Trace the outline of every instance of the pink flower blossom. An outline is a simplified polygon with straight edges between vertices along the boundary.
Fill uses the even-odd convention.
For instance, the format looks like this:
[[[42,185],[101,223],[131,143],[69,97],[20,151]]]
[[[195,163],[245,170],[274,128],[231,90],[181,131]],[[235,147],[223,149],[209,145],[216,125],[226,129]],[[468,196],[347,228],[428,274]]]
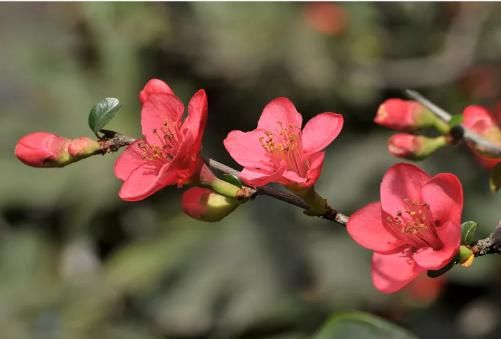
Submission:
[[[202,163],[200,153],[202,140],[207,118],[207,98],[204,90],[200,90],[194,94],[188,105],[188,114],[183,122],[184,105],[174,94],[168,85],[157,79],[152,79],[145,86],[139,95],[142,103],[141,117],[142,133],[144,138],[133,143],[118,158],[115,165],[115,175],[124,182],[118,195],[124,200],[129,201],[142,200],[166,186],[175,185],[181,186],[191,180],[194,174],[198,172]]]
[[[230,132],[224,142],[225,147],[235,161],[244,167],[240,176],[243,181],[252,186],[260,186],[271,182],[302,187],[311,187],[320,176],[325,154],[323,150],[339,135],[343,125],[343,115],[328,112],[319,114],[311,119],[301,131],[302,117],[293,104],[289,99],[282,97],[273,100],[267,104],[262,113],[255,131],[245,132],[235,130]]]
[[[46,132],[35,132],[24,136],[17,142],[15,149],[15,154],[18,159],[27,165],[35,167],[57,167],[69,157],[67,150],[70,140],[66,138],[58,136],[54,134]]]
[[[454,174],[444,173],[431,177],[416,166],[402,163],[391,167],[384,176],[380,188],[380,202],[371,203],[352,214],[347,225],[347,230],[351,237],[360,245],[374,251],[372,262],[372,279],[376,288],[385,293],[393,293],[407,285],[421,273],[430,270],[437,270],[447,265],[457,255],[461,238],[461,217],[463,202],[462,185]]]
[[[463,125],[472,131],[482,136],[494,144],[501,146],[501,130],[492,116],[486,109],[480,106],[471,105],[465,108],[463,112]],[[488,169],[491,169],[501,162],[501,159],[493,158],[480,153],[472,148],[475,155],[483,166]]]

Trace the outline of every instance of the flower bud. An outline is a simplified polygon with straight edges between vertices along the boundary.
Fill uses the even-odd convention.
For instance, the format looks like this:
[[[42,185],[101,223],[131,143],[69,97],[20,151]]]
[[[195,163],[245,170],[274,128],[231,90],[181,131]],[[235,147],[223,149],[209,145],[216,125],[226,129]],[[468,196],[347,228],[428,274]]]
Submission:
[[[432,126],[441,132],[446,132],[450,129],[447,125],[436,117],[422,105],[415,101],[404,100],[395,98],[386,100],[379,107],[374,122],[378,124],[392,129],[404,131],[411,131]]]
[[[430,138],[419,135],[416,135],[404,133],[398,133],[390,137],[387,144],[388,150],[391,154],[397,157],[413,160],[420,160],[425,158],[430,155],[438,149],[446,145],[447,143],[446,138],[442,136],[434,138]]]
[[[235,199],[228,198],[213,191],[207,188],[193,187],[183,193],[182,198],[182,207],[184,212],[190,216],[196,219],[209,222],[215,222],[221,220],[235,210],[240,203],[240,202]]]
[[[79,159],[95,154],[100,151],[100,146],[99,142],[90,138],[86,137],[82,137],[75,139],[71,140],[68,146],[68,150],[69,154],[72,158],[77,158]]]
[[[465,108],[463,112],[463,125],[467,128],[485,138],[493,144],[501,147],[501,129],[492,116],[487,110],[480,106],[472,105]],[[486,168],[492,168],[501,161],[501,159],[486,152],[482,149],[473,144],[467,145],[478,155],[481,162]]]
[[[60,137],[54,134],[46,132],[36,132],[24,136],[17,142],[15,149],[15,154],[18,159],[27,165],[35,167],[61,167],[67,162],[70,156],[69,155],[67,149],[70,140],[66,138]]]

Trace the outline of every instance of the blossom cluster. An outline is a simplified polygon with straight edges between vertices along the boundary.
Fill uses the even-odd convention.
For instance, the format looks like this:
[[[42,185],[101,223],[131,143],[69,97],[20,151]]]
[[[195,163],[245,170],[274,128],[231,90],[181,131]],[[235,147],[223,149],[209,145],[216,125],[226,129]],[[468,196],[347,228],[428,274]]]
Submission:
[[[189,101],[186,114],[184,105],[167,83],[157,79],[151,79],[140,92],[142,137],[130,143],[116,161],[114,169],[115,176],[123,182],[118,196],[125,201],[143,200],[167,186],[187,187],[182,196],[182,207],[187,214],[200,220],[217,221],[231,213],[249,197],[248,191],[272,183],[279,184],[304,200],[309,207],[305,212],[310,215],[324,216],[333,211],[314,188],[322,172],[326,149],[341,133],[345,121],[342,114],[331,112],[319,113],[303,125],[302,115],[288,98],[280,97],[272,100],[264,107],[255,129],[247,132],[236,130],[230,131],[224,141],[224,146],[230,155],[243,168],[236,180],[227,180],[217,177],[206,164],[201,152],[208,111],[208,99],[204,90],[197,91]],[[461,243],[461,219],[463,204],[463,193],[460,181],[453,173],[441,173],[431,176],[416,166],[404,162],[390,167],[382,178],[380,189],[380,201],[370,203],[351,214],[346,226],[348,234],[360,245],[374,252],[372,262],[372,278],[375,288],[386,293],[393,293],[403,288],[422,273],[432,270],[439,270],[457,261]],[[450,141],[447,133],[450,127],[417,102],[390,98],[379,107],[375,119],[377,124],[401,131],[390,138],[387,149],[394,155],[412,159],[424,158]],[[45,132],[36,132],[20,138],[14,153],[25,164],[37,167],[60,167],[94,154],[103,153],[101,147],[102,139],[97,141],[84,137],[73,140]],[[464,125],[495,143],[501,144],[501,132],[485,109],[471,105],[464,110]],[[475,151],[488,166],[500,161]],[[433,129],[439,132],[438,136],[431,137],[417,133],[424,129]]]

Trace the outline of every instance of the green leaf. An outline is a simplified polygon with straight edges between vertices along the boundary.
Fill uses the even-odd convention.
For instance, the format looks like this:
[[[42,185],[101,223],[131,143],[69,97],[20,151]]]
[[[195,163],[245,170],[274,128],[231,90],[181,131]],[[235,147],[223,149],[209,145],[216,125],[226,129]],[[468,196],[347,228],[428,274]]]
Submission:
[[[455,114],[457,115],[453,115],[448,123],[451,128],[459,125],[462,124],[463,120],[463,115],[461,114]]]
[[[433,278],[439,277],[440,276],[447,272],[454,267],[457,262],[458,258],[458,256],[457,255],[454,259],[445,266],[443,268],[436,270],[431,270],[427,271],[427,273],[428,277]]]
[[[501,162],[500,162],[493,168],[490,174],[489,184],[490,188],[490,190],[494,193],[498,191],[501,187]]]
[[[400,339],[418,339],[406,330],[395,325],[383,319],[367,313],[359,312],[345,313],[338,314],[330,318],[327,322],[313,338],[314,339]]]
[[[90,129],[94,132],[97,137],[99,137],[98,132],[108,123],[109,123],[121,107],[121,105],[118,99],[109,97],[111,98],[105,98],[96,103],[91,110],[89,114],[88,122]]]
[[[472,243],[473,243],[476,230],[477,230],[478,224],[477,222],[473,221],[467,221],[461,224],[462,231],[462,242],[460,243],[468,245]]]
[[[237,176],[229,174],[224,174],[223,176],[223,180],[232,184],[239,187],[240,188],[242,188],[243,185],[241,181]]]

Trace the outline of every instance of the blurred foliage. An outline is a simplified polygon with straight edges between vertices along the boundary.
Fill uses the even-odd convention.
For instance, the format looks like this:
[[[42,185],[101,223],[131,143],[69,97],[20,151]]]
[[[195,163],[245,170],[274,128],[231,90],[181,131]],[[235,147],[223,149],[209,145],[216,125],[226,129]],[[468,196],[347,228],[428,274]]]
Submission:
[[[329,149],[318,190],[337,208],[348,213],[378,197],[378,186],[385,169],[398,161],[387,153],[385,145],[390,132],[371,123],[377,108],[383,99],[402,94],[430,64],[430,56],[441,50],[461,11],[481,11],[484,15],[466,15],[467,24],[480,26],[470,60],[462,60],[448,77],[421,82],[417,89],[454,114],[470,103],[485,104],[500,116],[501,24],[495,14],[501,10],[498,4],[370,3],[342,3],[332,10],[305,3],[4,3],[0,4],[0,39],[2,46],[0,69],[0,168],[0,325],[3,337],[11,339],[38,338],[119,338],[123,339],[178,338],[306,338],[312,336],[333,311],[365,310],[400,324],[423,338],[497,338],[501,322],[499,289],[501,278],[499,258],[487,256],[476,261],[469,270],[455,268],[440,280],[418,282],[399,294],[388,296],[374,290],[370,281],[370,253],[355,245],[340,228],[321,220],[306,217],[296,208],[262,197],[243,206],[219,224],[203,224],[181,214],[179,191],[171,187],[140,203],[124,203],[118,197],[119,182],[113,176],[114,155],[89,159],[63,169],[32,169],[15,160],[12,149],[19,137],[34,130],[46,130],[69,137],[92,135],[87,126],[87,112],[101,97],[118,97],[124,107],[108,127],[130,135],[140,135],[138,92],[150,77],[165,79],[185,102],[197,88],[205,88],[209,98],[209,120],[204,145],[205,154],[233,165],[221,142],[231,129],[252,130],[264,105],[275,96],[290,97],[307,120],[320,111],[335,111],[345,115],[345,130]],[[429,173],[454,172],[461,178],[466,192],[464,219],[479,221],[479,235],[486,235],[498,221],[501,198],[489,192],[487,174],[464,147],[446,148],[421,164]],[[388,74],[388,64],[410,58],[414,60],[402,74]],[[450,66],[447,58],[438,70]]]

